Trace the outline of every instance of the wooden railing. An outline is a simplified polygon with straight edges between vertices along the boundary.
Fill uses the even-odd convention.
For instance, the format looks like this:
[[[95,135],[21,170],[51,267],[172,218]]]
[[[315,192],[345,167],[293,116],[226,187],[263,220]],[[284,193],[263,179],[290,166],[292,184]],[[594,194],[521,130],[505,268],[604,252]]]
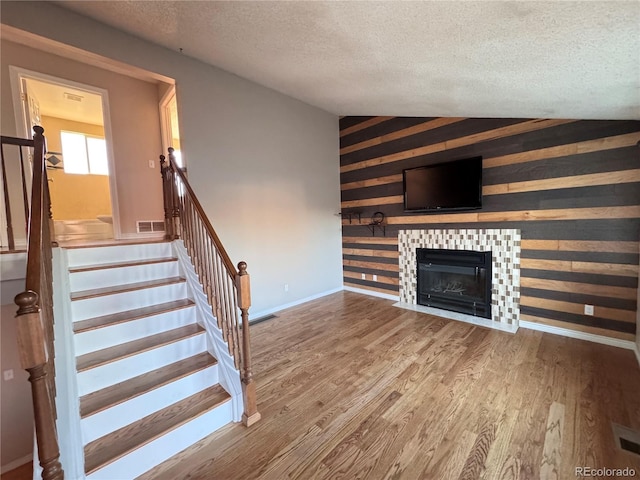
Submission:
[[[177,165],[173,154],[174,148],[169,148],[168,162],[164,155],[160,156],[165,216],[166,240],[182,239],[195,268],[224,339],[228,345],[229,353],[233,356],[236,369],[240,370],[244,405],[243,421],[248,427],[261,419],[257,408],[256,389],[252,371],[250,346],[249,309],[251,304],[250,291],[250,279],[245,262],[239,262],[237,271],[192,189],[183,171]]]
[[[25,139],[3,136],[0,137],[0,146],[2,177],[3,197],[6,222],[7,246],[9,251],[16,251],[15,239],[15,235],[13,223],[11,205],[11,194],[9,188],[9,184],[13,184],[15,179],[10,173],[12,168],[16,166],[15,159],[19,165],[20,175],[20,182],[22,193],[22,203],[24,214],[24,222],[20,222],[25,228],[29,217],[29,203],[27,187],[27,175],[25,171],[25,149],[29,149],[34,147],[34,139]],[[9,145],[17,147],[17,151],[12,153],[19,153],[19,159],[13,157],[9,151],[10,163],[8,163],[5,153],[5,145]]]
[[[59,449],[56,425],[53,311],[52,261],[53,225],[45,161],[46,143],[42,127],[36,126],[33,142],[34,150],[32,166],[31,198],[28,219],[28,231],[26,289],[15,297],[15,302],[18,306],[17,317],[17,337],[22,367],[30,373],[29,380],[31,384],[38,455],[43,480],[63,480],[64,474],[59,459]]]

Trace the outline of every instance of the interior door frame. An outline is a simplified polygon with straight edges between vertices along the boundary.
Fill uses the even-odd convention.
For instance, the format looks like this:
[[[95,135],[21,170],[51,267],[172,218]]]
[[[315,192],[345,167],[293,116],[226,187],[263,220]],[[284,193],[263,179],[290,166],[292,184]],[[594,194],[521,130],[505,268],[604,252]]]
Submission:
[[[25,69],[10,64],[9,68],[17,136],[24,138],[32,138],[32,133],[29,129],[22,99],[22,79],[30,79],[72,88],[101,96],[104,132],[106,143],[109,172],[109,183],[113,225],[113,231],[114,239],[121,239],[122,235],[119,214],[119,204],[117,194],[117,185],[110,115],[108,91],[105,89],[50,75]]]
[[[168,112],[168,106],[172,99],[176,98],[176,104],[177,102],[177,97],[175,84],[172,83],[160,100],[159,104],[159,108],[161,132],[161,136],[163,152],[165,156],[168,154],[168,148],[172,147],[173,131],[172,132],[171,118]],[[187,166],[184,158],[184,151],[180,150],[182,161],[182,167]],[[180,137],[181,141],[182,141],[181,135]]]

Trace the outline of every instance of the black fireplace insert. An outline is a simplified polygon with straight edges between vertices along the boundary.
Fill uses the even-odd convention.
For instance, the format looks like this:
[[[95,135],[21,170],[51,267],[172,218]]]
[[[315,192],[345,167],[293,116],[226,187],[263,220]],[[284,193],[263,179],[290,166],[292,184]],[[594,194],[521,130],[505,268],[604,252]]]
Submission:
[[[491,295],[492,261],[491,251],[485,252],[472,251],[418,248],[416,252],[417,264],[417,304],[448,310],[491,319]]]

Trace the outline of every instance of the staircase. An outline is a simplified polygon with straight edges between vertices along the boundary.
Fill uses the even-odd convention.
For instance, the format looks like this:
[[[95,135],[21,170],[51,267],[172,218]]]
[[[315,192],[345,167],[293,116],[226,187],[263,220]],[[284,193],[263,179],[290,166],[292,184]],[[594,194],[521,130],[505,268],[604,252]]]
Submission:
[[[250,278],[245,261],[234,265],[188,181],[185,172],[178,167],[171,147],[168,158],[160,155],[166,242],[128,244],[83,248],[57,248],[45,158],[46,146],[43,127],[34,126],[33,140],[1,136],[0,143],[19,147],[22,182],[22,199],[28,235],[25,289],[15,297],[18,347],[22,367],[29,373],[32,394],[37,462],[36,474],[47,480],[64,480],[66,471],[70,478],[121,480],[137,477],[231,421],[241,421],[248,427],[261,420],[251,362],[249,311],[251,305]],[[23,148],[33,149],[30,179],[25,176]],[[12,223],[7,212],[7,232],[11,251],[15,248]]]
[[[207,350],[212,348],[197,312],[195,289],[187,283],[185,269],[178,260],[174,244],[167,242],[66,249],[69,276],[70,308],[73,329],[85,470],[88,479],[124,479],[136,477],[206,436],[234,419],[231,395],[220,385],[220,364]]]

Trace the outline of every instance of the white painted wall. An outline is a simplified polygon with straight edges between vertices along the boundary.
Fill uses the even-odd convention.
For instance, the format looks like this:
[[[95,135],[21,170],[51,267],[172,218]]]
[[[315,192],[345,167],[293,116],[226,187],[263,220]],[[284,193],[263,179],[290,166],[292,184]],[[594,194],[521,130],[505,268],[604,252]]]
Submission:
[[[147,161],[157,159],[161,148],[158,85],[59,56],[2,39],[0,44],[2,54],[0,59],[2,135],[16,136],[15,117],[9,78],[9,65],[108,90],[109,110],[110,109],[112,149],[114,156],[121,230],[126,235],[136,234],[136,220],[158,220],[163,218],[162,193],[158,161],[154,170],[149,168]],[[18,234],[25,231],[19,226],[24,223],[19,188],[12,201],[14,209],[14,229]],[[50,142],[53,146],[60,145],[60,140]],[[53,181],[63,182],[53,174]],[[21,178],[14,174],[14,181]],[[52,198],[56,201],[55,189]],[[45,136],[49,135],[45,129]]]
[[[0,254],[0,276],[2,280],[0,284],[1,303],[0,312],[0,362],[2,371],[14,370],[14,379],[6,381],[0,376],[0,469],[3,473],[28,462],[33,450],[33,413],[30,384],[27,379],[29,375],[21,366],[17,342],[17,321],[15,317],[17,307],[13,301],[14,296],[24,290],[24,279],[26,268],[26,254]]]
[[[171,50],[152,44],[46,2],[4,2],[0,3],[2,23],[75,47],[175,79],[179,106],[182,145],[190,180],[234,262],[245,260],[252,278],[253,312],[259,312],[341,287],[341,230],[339,218],[335,215],[340,209],[339,179],[338,120],[336,116]],[[284,284],[289,284],[289,292],[284,291]]]

